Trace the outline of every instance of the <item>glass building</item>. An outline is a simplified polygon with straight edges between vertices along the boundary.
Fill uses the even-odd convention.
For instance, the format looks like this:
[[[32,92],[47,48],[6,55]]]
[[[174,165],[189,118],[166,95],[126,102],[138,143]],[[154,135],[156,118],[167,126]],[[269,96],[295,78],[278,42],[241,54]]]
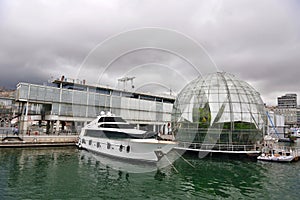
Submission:
[[[52,133],[65,130],[67,125],[71,132],[76,132],[86,123],[92,120],[103,111],[109,111],[118,116],[121,116],[131,124],[135,124],[137,128],[157,131],[162,125],[171,121],[171,114],[174,101],[174,97],[161,95],[157,95],[132,91],[125,91],[103,86],[86,85],[85,82],[78,82],[78,80],[68,79],[65,78],[56,80],[50,85],[41,85],[26,83],[19,83],[17,87],[16,96],[16,102],[19,104],[21,129],[25,132],[28,128],[28,121],[42,121],[47,123],[47,133]]]
[[[175,101],[172,116],[177,140],[186,147],[195,148],[203,148],[207,146],[212,149],[233,149],[233,148],[245,150],[249,144],[250,149],[257,141],[261,141],[265,133],[266,121],[265,107],[259,93],[247,83],[230,74],[222,72],[219,72],[198,78],[192,81],[180,92]]]

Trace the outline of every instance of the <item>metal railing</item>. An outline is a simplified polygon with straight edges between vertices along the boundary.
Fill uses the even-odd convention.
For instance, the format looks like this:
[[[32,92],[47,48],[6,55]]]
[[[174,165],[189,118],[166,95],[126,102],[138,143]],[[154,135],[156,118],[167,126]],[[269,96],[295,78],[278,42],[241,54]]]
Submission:
[[[80,134],[76,132],[63,131],[59,131],[61,132],[55,133],[47,134],[43,132],[35,131],[30,132],[26,131],[19,131],[18,133],[14,133],[12,128],[0,128],[0,141],[7,137],[18,137],[22,139],[26,136],[75,136]]]
[[[184,142],[180,142],[179,145],[179,147],[190,149],[196,149],[207,150],[224,151],[258,151],[258,147],[255,145],[239,145],[221,144],[210,144],[196,143]]]

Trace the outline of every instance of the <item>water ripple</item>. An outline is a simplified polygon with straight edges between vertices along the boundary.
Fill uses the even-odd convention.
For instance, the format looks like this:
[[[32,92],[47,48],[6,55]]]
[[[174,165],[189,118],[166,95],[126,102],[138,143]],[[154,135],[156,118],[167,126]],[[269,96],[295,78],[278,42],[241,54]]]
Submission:
[[[112,169],[112,166],[104,164],[101,157],[96,159],[94,156],[82,156],[81,152],[74,148],[61,148],[47,149],[0,149],[0,199],[121,199],[235,199],[298,199],[300,192],[300,163],[287,163],[289,164],[257,162],[252,160],[242,159],[210,158],[204,159],[200,159],[192,157],[185,157],[196,167],[193,168],[185,162],[181,160],[177,160],[174,165],[179,172],[178,173],[170,167],[157,171],[146,173],[129,173],[125,171]]]

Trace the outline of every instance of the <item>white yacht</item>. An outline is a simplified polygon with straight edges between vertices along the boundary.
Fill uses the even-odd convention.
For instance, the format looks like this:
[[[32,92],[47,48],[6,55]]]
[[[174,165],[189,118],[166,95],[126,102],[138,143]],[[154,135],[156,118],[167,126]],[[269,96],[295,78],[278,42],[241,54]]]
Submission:
[[[132,125],[128,123],[120,117],[115,116],[110,113],[106,114],[102,112],[98,117],[83,128],[80,134],[79,139],[77,144],[79,148],[85,149],[89,151],[119,158],[140,161],[153,162],[157,162],[176,146],[177,146],[177,142],[171,141],[165,141],[156,139],[156,134],[153,132],[149,132],[137,129]]]

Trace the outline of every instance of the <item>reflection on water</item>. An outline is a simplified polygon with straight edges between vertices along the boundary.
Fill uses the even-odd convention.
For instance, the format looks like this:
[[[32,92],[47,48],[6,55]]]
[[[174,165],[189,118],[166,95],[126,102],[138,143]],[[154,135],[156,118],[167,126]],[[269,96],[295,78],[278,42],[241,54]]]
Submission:
[[[258,162],[247,159],[209,158],[201,159],[188,156],[184,157],[196,167],[194,169],[180,158],[173,164],[179,172],[178,174],[171,166],[158,170],[155,166],[141,165],[136,165],[106,158],[73,148],[56,148],[50,149],[43,148],[39,149],[0,149],[0,199],[82,199],[86,198],[105,199],[183,199],[187,198],[194,199],[217,199],[221,198],[236,199],[251,199],[255,198],[266,199],[298,199],[300,181],[300,163],[272,163]],[[138,168],[150,168],[147,173],[134,173]]]
[[[94,165],[98,166],[100,164],[109,168],[118,171],[122,171],[132,173],[142,173],[156,171],[158,170],[158,167],[153,163],[138,162],[134,162],[127,160],[122,160],[115,158],[104,156],[98,154],[94,154],[83,150],[81,152],[80,150],[81,161],[86,161],[90,164],[93,164],[90,162],[95,162],[96,164]]]
[[[179,171],[183,174],[183,178],[182,183],[186,184],[189,183],[188,186],[189,192],[194,193],[200,192],[206,194],[213,196],[228,197],[228,198],[235,194],[235,198],[240,198],[247,196],[252,197],[257,197],[256,191],[260,190],[262,187],[261,179],[264,177],[261,173],[263,169],[259,166],[253,165],[253,161],[247,160],[242,161],[211,158],[212,159],[192,160],[191,161],[195,167],[194,171],[187,169],[185,164],[181,162],[176,165],[179,169]]]

